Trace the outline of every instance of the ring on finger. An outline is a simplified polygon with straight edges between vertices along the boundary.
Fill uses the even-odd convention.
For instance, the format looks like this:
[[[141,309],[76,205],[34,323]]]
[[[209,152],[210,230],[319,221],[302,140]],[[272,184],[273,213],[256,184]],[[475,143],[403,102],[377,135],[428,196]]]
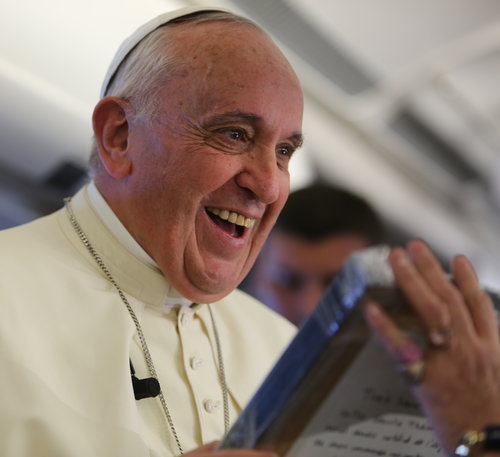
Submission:
[[[445,347],[449,342],[451,338],[451,330],[446,327],[436,327],[429,330],[428,335],[429,340],[432,346],[439,348],[440,347]]]
[[[425,372],[425,361],[422,359],[418,360],[399,364],[399,370],[407,380],[414,384],[418,384],[422,382]]]
[[[398,369],[404,376],[408,380],[412,383],[420,383],[423,378],[425,370],[425,362],[423,359],[423,353],[421,348],[415,343],[411,341],[409,341],[399,348],[398,355]]]

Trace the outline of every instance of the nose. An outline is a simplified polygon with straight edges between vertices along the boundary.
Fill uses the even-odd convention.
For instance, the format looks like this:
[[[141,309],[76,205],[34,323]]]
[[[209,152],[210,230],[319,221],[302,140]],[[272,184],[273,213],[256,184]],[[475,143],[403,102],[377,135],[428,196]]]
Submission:
[[[284,170],[280,170],[277,163],[276,154],[274,147],[261,147],[254,152],[245,154],[243,157],[244,162],[242,171],[236,176],[236,181],[239,186],[248,190],[260,201],[266,204],[270,204],[276,201],[280,194],[280,184],[283,179],[288,179],[288,173]]]

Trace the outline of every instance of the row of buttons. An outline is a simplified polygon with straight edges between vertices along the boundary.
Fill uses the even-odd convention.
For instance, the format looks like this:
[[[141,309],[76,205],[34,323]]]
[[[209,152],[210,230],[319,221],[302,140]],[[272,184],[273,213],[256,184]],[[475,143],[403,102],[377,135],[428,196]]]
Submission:
[[[203,401],[203,406],[206,412],[212,413],[220,409],[222,403],[218,400],[207,399]],[[190,358],[190,367],[195,370],[203,366],[204,362],[203,358],[195,357],[195,356]]]
[[[182,327],[186,327],[192,321],[194,313],[192,309],[187,307],[181,307],[179,310],[179,322]],[[208,413],[213,413],[217,411],[221,408],[221,401],[212,399],[205,399],[203,402],[203,406],[204,410]],[[204,365],[204,359],[200,357],[196,356],[192,356],[189,360],[189,364],[192,370],[196,370],[200,368]]]

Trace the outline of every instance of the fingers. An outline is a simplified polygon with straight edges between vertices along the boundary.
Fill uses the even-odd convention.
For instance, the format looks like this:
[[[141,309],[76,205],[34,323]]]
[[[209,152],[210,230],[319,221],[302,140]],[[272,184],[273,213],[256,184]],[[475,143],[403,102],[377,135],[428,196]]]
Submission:
[[[448,299],[450,295],[454,298],[458,298],[454,289],[450,284],[448,275],[444,271],[440,263],[423,241],[419,240],[412,240],[407,247],[412,261],[416,269],[422,276],[426,283],[430,285],[433,291],[442,299]]]
[[[407,251],[399,248],[393,250],[389,258],[398,285],[427,329],[432,344],[425,345],[425,358],[420,350],[379,307],[371,303],[364,308],[366,321],[381,341],[387,351],[414,382],[414,392],[445,448],[451,449],[460,433],[469,428],[478,428],[489,422],[497,421],[500,393],[498,383],[500,368],[500,344],[496,312],[488,295],[483,291],[471,265],[464,256],[456,256],[451,265],[453,280],[449,279],[424,243],[416,241],[409,244]],[[430,336],[432,330],[439,327],[448,327],[450,337],[447,344],[436,345]]]
[[[184,456],[195,457],[205,457],[203,456],[212,457],[278,457],[277,454],[271,451],[250,449],[233,449],[229,448],[221,449],[216,448],[220,441],[215,441],[201,446],[191,451],[184,454]]]
[[[201,446],[184,454],[186,456],[193,456],[193,457],[199,454],[207,453],[213,451],[219,443],[219,441],[215,441],[208,443]]]
[[[452,272],[455,284],[450,279],[428,247],[421,241],[415,240],[408,244],[407,252],[400,248],[393,249],[389,258],[396,279],[400,287],[414,308],[427,331],[430,342],[437,347],[448,342],[452,332],[461,335],[476,335],[493,338],[495,342],[499,341],[498,325],[495,312],[489,297],[482,289],[477,277],[471,265],[464,256],[457,256],[452,263]]]
[[[483,291],[472,266],[464,256],[457,256],[452,263],[452,272],[456,283],[463,296],[466,307],[476,331],[480,336],[484,336],[488,338],[492,338],[497,341],[499,333],[497,319],[491,300],[487,294]]]
[[[215,450],[211,453],[209,457],[278,457],[278,455],[274,452],[266,450],[244,449],[236,449],[226,448],[228,449]]]
[[[412,255],[412,261],[404,250],[400,248],[393,249],[389,257],[389,261],[393,270],[397,282],[419,316],[427,331],[430,341],[436,345],[442,345],[448,341],[451,318],[447,302],[459,300],[459,295],[450,283],[437,261],[427,248],[424,243],[417,241],[409,244],[408,248]],[[442,296],[448,296],[446,300],[442,300]]]
[[[414,363],[422,359],[423,353],[419,346],[409,340],[391,319],[372,301],[368,301],[364,308],[364,315],[367,322],[377,337],[381,342],[386,350],[396,363],[401,364]]]

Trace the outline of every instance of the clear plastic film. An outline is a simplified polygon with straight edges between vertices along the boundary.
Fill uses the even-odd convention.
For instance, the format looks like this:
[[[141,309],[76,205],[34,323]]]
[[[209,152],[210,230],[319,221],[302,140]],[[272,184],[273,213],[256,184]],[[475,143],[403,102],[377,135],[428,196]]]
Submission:
[[[304,323],[219,447],[270,449],[283,456],[304,457],[361,457],[373,455],[397,455],[403,448],[408,456],[425,455],[429,457],[441,455],[434,435],[422,414],[407,382],[396,370],[393,363],[374,339],[362,316],[362,302],[369,297],[375,299],[417,343],[425,345],[419,322],[395,285],[393,273],[387,261],[390,248],[386,246],[377,246],[352,254],[334,279],[315,309]],[[488,291],[498,310],[500,301],[496,292]]]

